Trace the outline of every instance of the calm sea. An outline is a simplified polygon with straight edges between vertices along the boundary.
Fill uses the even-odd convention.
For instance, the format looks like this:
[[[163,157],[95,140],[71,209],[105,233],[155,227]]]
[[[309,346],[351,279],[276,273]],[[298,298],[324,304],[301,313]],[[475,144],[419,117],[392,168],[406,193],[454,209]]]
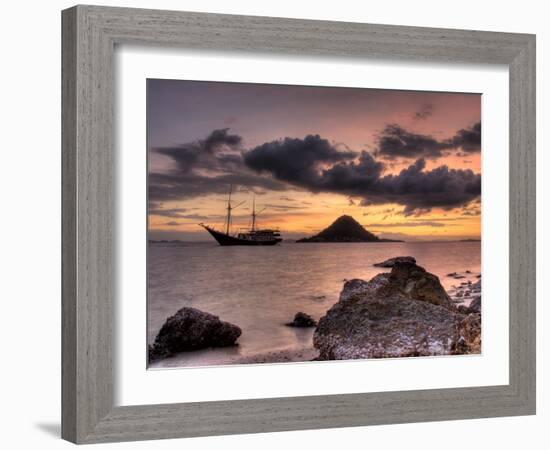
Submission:
[[[308,313],[317,320],[337,301],[344,282],[354,278],[368,279],[387,269],[373,267],[373,263],[382,261],[394,256],[409,255],[417,258],[417,263],[438,276],[447,290],[460,282],[445,275],[451,272],[472,271],[468,278],[473,280],[480,271],[481,257],[480,242],[383,243],[331,244],[306,244],[284,243],[271,247],[222,247],[213,242],[203,243],[173,244],[149,243],[148,264],[148,340],[151,344],[165,319],[184,306],[190,306],[217,315],[222,319],[238,325],[243,331],[236,347],[183,353],[158,365],[163,366],[178,366],[224,364],[232,363],[241,358],[273,351],[298,350],[311,347],[312,329],[296,329],[284,326],[299,310]]]

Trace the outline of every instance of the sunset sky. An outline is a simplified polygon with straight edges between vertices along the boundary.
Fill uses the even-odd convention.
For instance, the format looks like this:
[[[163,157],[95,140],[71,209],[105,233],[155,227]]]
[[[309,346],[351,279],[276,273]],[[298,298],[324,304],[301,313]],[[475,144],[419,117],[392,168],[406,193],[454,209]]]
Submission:
[[[352,216],[370,231],[382,237],[411,241],[480,238],[481,157],[481,96],[477,94],[446,93],[348,88],[314,87],[162,80],[147,80],[149,239],[210,240],[210,236],[197,224],[203,222],[221,229],[224,222],[228,190],[232,183],[234,203],[245,202],[234,211],[233,231],[248,227],[254,197],[261,227],[279,227],[283,238],[290,239],[313,235],[345,213]]]

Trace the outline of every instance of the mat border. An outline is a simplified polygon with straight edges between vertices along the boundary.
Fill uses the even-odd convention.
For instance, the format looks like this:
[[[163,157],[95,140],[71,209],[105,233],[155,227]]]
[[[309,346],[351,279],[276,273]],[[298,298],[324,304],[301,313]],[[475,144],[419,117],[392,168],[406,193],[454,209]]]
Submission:
[[[358,426],[382,424],[535,414],[535,104],[535,35],[246,16],[91,6],[78,6],[62,11],[62,438],[77,443],[89,443]],[[113,251],[114,184],[114,102],[113,55],[116,44],[141,44],[202,49],[353,58],[378,58],[416,61],[503,64],[509,66],[510,106],[510,310],[510,385],[411,391],[113,407],[113,349],[114,273]]]

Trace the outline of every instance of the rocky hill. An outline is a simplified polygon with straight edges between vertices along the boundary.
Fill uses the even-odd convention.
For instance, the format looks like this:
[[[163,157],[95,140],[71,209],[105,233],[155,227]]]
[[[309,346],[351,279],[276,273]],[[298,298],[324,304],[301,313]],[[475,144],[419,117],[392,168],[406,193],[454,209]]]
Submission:
[[[301,243],[338,242],[401,242],[392,240],[379,238],[367,230],[352,217],[347,215],[342,215],[337,219],[328,227],[316,235],[308,238],[299,239],[297,242]]]

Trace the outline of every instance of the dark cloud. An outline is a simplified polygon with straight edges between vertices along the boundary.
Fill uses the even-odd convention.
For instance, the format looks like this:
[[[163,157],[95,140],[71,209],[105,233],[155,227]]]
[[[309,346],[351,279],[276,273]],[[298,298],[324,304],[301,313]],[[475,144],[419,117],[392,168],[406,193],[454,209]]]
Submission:
[[[175,164],[173,170],[163,173],[150,173],[149,178],[149,193],[150,205],[157,204],[156,213],[167,217],[182,218],[186,212],[182,210],[165,210],[158,206],[162,201],[177,200],[209,194],[226,194],[230,183],[242,189],[259,193],[270,191],[283,191],[291,189],[300,189],[315,193],[325,192],[340,194],[358,201],[362,206],[395,203],[403,206],[403,215],[416,215],[429,211],[435,207],[449,209],[466,205],[479,198],[481,190],[481,176],[470,170],[454,169],[442,166],[427,171],[424,158],[420,158],[396,175],[384,173],[387,166],[365,150],[359,153],[333,144],[317,135],[308,135],[304,139],[290,138],[268,142],[247,151],[241,149],[242,140],[240,136],[231,134],[225,129],[213,131],[206,139],[185,145],[154,150],[171,158]],[[396,125],[391,132],[402,137],[401,144],[411,154],[417,145],[425,149],[431,149],[432,155],[443,145],[431,137],[410,134]],[[460,130],[453,138],[453,146],[459,145],[472,149],[475,141],[471,134],[476,131],[476,126],[468,130]]]
[[[244,154],[244,161],[247,166],[259,173],[269,173],[279,180],[311,188],[317,178],[319,168],[327,164],[332,164],[356,157],[358,153],[351,151],[339,151],[325,139],[317,135],[308,135],[304,139],[288,138],[265,143]]]
[[[285,185],[278,181],[257,175],[243,164],[242,151],[242,137],[238,135],[229,133],[229,128],[213,130],[206,138],[189,143],[170,147],[154,148],[152,151],[170,158],[174,164],[174,168],[168,172],[156,173],[150,173],[148,179],[149,186],[148,190],[150,202],[157,202],[176,200],[210,194],[222,194],[227,193],[230,183],[243,189],[251,189],[259,194],[264,190],[285,190]]]
[[[481,194],[481,176],[468,169],[451,169],[444,165],[428,171],[425,170],[425,163],[424,159],[419,159],[415,163],[404,169],[397,175],[387,175],[379,179],[372,190],[372,194],[367,193],[366,198],[369,202],[378,203],[394,202],[405,206],[403,213],[408,215],[420,210],[428,211],[434,207],[449,209],[460,206],[473,200]]]
[[[435,159],[454,151],[463,156],[469,153],[479,152],[481,148],[481,124],[479,121],[470,128],[461,129],[457,131],[455,135],[448,139],[440,140],[428,135],[419,134],[408,131],[399,125],[395,124],[390,124],[385,127],[379,135],[377,148],[373,154],[387,160],[393,160],[399,158],[404,158],[413,159],[421,157],[431,159]]]
[[[349,161],[336,164],[331,167],[320,172],[316,185],[317,190],[342,193],[351,196],[357,196],[362,197],[365,189],[372,187],[380,178],[384,169],[384,164],[375,160],[370,153],[363,151],[357,161]]]
[[[463,205],[473,200],[481,194],[481,176],[470,170],[454,169],[443,166],[427,171],[425,169],[425,160],[421,158],[397,175],[383,175],[384,163],[375,160],[371,154],[363,150],[357,159],[352,155],[336,155],[336,149],[327,147],[327,141],[316,136],[303,139],[287,139],[264,144],[244,154],[244,162],[260,173],[269,173],[275,178],[313,192],[332,192],[360,199],[363,205],[396,203],[404,206],[403,214],[408,215],[428,211],[435,207],[449,209]],[[316,158],[312,153],[313,143],[318,143],[323,150]]]
[[[155,148],[153,151],[159,154],[168,156],[176,163],[178,171],[183,173],[187,173],[196,168],[214,169],[223,171],[236,169],[240,165],[242,161],[238,152],[240,146],[242,142],[241,136],[229,133],[229,128],[213,130],[205,139],[185,144],[168,147]]]
[[[447,141],[451,145],[455,148],[461,148],[463,152],[468,153],[475,153],[481,151],[481,122],[478,122],[470,128],[462,129],[457,132],[454,137]]]
[[[385,127],[380,135],[378,142],[378,147],[374,154],[385,159],[408,158],[416,158],[420,157],[435,158],[443,156],[442,151],[448,147],[445,144],[428,135],[417,134],[408,131],[396,124],[390,124]]]
[[[413,114],[413,119],[416,120],[425,120],[434,114],[433,113],[434,108],[433,104],[427,103],[426,103],[417,111]]]
[[[247,188],[282,191],[288,189],[285,184],[273,179],[241,171],[241,172],[221,174],[222,175],[206,176],[201,174],[195,173],[182,174],[178,173],[153,173],[149,175],[149,198],[154,201],[164,201],[177,200],[211,194],[227,194],[230,185]]]

